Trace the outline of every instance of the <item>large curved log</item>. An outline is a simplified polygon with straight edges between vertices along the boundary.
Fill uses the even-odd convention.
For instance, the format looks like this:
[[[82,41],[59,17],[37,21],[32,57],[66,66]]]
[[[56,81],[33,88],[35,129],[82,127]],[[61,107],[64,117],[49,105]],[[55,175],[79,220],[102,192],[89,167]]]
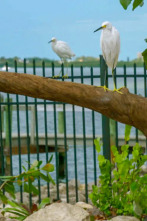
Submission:
[[[64,102],[88,108],[103,114],[104,115],[117,121],[134,126],[143,132],[147,138],[147,99],[140,96],[129,93],[127,88],[122,89],[123,94],[118,94],[120,93],[110,91],[106,92],[101,88],[94,86],[77,83],[67,82],[62,82],[57,80],[46,78],[41,77],[28,74],[23,74],[7,72],[0,72],[0,91],[10,93],[29,96],[36,98],[40,98],[48,100]]]

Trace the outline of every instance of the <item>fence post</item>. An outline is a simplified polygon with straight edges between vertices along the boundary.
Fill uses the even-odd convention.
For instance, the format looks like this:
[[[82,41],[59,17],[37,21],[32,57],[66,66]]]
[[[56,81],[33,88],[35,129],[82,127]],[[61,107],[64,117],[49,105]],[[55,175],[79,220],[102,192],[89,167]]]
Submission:
[[[103,149],[103,154],[106,159],[111,160],[110,142],[110,125],[109,118],[105,117],[107,116],[102,115],[102,133]],[[106,86],[108,85],[106,75],[107,67],[102,55],[100,55],[100,76],[101,86],[105,86],[104,85],[105,82]],[[105,81],[106,78],[106,83]]]
[[[12,155],[11,151],[10,142],[11,137],[10,139],[11,133],[10,135],[11,131],[9,130],[12,130],[12,104],[11,107],[9,103],[12,102],[12,98],[6,98],[5,103],[6,101],[5,112],[5,120],[6,124],[4,125],[6,126],[5,129],[5,145],[6,161],[6,167],[5,171],[6,175],[10,174],[11,168],[11,156],[12,158],[11,153]]]
[[[3,147],[3,139],[2,132],[4,132],[4,109],[5,108],[1,107],[1,105],[0,103],[0,107],[1,108],[0,112],[1,116],[0,114],[0,140],[1,138],[0,145],[0,175],[4,175],[3,173],[4,169],[4,165],[3,164],[4,160]],[[4,101],[4,99],[2,95],[0,93],[0,102],[1,103]]]
[[[1,110],[1,127],[2,131],[0,132],[4,132],[4,107],[2,107]],[[0,102],[1,104],[4,100],[3,95],[0,94]]]
[[[36,125],[35,116],[35,106],[33,105],[31,105],[31,132],[30,141],[31,145],[34,145],[35,143],[35,129]]]

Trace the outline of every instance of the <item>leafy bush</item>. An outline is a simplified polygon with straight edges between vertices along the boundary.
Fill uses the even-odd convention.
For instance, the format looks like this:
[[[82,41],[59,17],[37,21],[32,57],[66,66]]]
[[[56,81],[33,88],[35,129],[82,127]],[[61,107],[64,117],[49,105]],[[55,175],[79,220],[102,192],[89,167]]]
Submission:
[[[4,204],[8,204],[12,207],[8,208],[4,208],[2,212],[4,214],[5,212],[9,212],[14,214],[18,216],[14,219],[23,220],[32,213],[37,210],[50,203],[50,199],[48,198],[43,199],[39,206],[35,204],[33,204],[31,209],[28,208],[24,205],[20,203],[15,202],[15,187],[14,185],[15,183],[23,187],[24,192],[31,193],[34,195],[38,195],[39,193],[38,189],[36,188],[34,184],[33,184],[36,179],[40,179],[40,178],[46,181],[47,182],[53,182],[51,183],[56,184],[49,173],[54,171],[54,165],[50,163],[52,159],[52,155],[47,164],[41,167],[42,163],[42,161],[35,161],[30,165],[30,169],[28,170],[23,166],[22,166],[24,170],[20,175],[14,176],[0,176],[0,180],[2,183],[0,187],[0,199]],[[10,201],[9,199],[6,195],[5,193],[9,193],[7,194],[14,200]],[[42,173],[45,172],[46,174]]]
[[[30,215],[34,212],[37,211],[50,203],[50,199],[48,197],[42,200],[42,201],[39,205],[35,204],[32,205],[31,209],[29,208],[25,205],[21,203],[16,203],[18,202],[8,200],[7,205],[8,203],[11,207],[4,208],[2,211],[3,216],[6,212],[7,212],[11,213],[17,216],[13,217],[15,216],[11,217],[10,218],[18,220],[22,220],[22,221],[24,220]]]
[[[102,155],[100,155],[101,148],[102,144],[100,142],[99,138],[95,140],[96,149],[98,153],[98,160],[101,173],[100,178],[99,176],[100,182],[100,186],[93,186],[92,192],[89,196],[95,206],[99,208],[108,216],[113,215],[134,215],[141,218],[143,214],[147,214],[147,174],[141,176],[140,174],[141,170],[141,166],[147,161],[147,156],[143,154],[141,146],[137,142],[135,145],[132,152],[132,156],[133,157],[129,158],[129,146],[128,144],[121,146],[121,153],[119,153],[116,147],[112,146],[111,148],[113,156],[113,160],[114,164],[113,164]],[[111,179],[111,170],[113,175]]]

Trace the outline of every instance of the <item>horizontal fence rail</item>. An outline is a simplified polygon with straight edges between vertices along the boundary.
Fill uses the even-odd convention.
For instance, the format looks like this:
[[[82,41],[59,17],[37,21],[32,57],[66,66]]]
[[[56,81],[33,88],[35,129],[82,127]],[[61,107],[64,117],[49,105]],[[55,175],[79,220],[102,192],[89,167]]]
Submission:
[[[103,142],[103,147],[102,151],[106,158],[110,160],[110,146],[115,145],[120,146],[124,144],[124,131],[125,125],[111,120],[96,112],[87,109],[64,103],[50,101],[19,95],[0,93],[0,175],[14,175],[22,173],[22,165],[27,164],[29,169],[31,163],[35,160],[41,160],[46,164],[53,153],[53,163],[55,166],[55,171],[51,174],[56,184],[56,192],[54,195],[54,200],[58,200],[62,198],[61,183],[65,183],[66,189],[66,201],[70,202],[71,197],[70,190],[71,192],[70,180],[74,187],[75,201],[80,201],[79,187],[85,192],[85,201],[88,202],[88,197],[90,184],[96,184],[100,173],[97,160],[97,155],[94,144],[94,139],[99,136]],[[37,67],[34,59],[31,67],[27,68],[27,64],[25,58],[23,68],[17,67],[17,61],[14,61],[14,67],[11,68],[11,71],[22,73],[27,73],[57,79],[61,81],[67,81],[78,82],[83,84],[98,85],[96,86],[104,85],[105,79],[104,73],[106,73],[106,85],[113,90],[113,82],[111,72],[106,66],[102,56],[100,58],[100,67],[82,67],[78,68],[73,66],[66,68],[62,63],[61,68],[56,68],[52,62],[52,67],[47,67],[44,61],[41,68]],[[128,67],[124,66],[115,69],[115,80],[117,87],[125,86],[129,88],[130,92],[147,97],[147,76],[145,66],[137,67],[135,63],[133,67]],[[147,140],[141,132],[134,128],[131,130],[130,146],[132,146],[139,141],[143,148],[147,151]],[[40,202],[43,196],[42,187],[46,185],[46,195],[52,197],[52,190],[50,184],[43,182],[39,179],[36,184],[39,190],[38,200]],[[23,202],[23,189],[21,186],[18,190],[20,193],[20,201]],[[30,205],[32,204],[32,196],[30,193],[29,197]],[[6,62],[6,71],[8,71],[9,64]],[[68,78],[64,78],[64,75],[68,75]],[[57,76],[61,71],[61,75]]]

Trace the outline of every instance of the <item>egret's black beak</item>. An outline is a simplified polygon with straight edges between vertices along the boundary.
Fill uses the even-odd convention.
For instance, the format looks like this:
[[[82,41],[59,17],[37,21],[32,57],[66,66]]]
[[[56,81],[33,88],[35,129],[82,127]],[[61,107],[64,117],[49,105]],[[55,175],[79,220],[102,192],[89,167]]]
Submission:
[[[94,32],[96,32],[102,29],[103,29],[102,25],[101,27],[95,30]]]
[[[53,41],[51,40],[47,43],[51,43]]]

